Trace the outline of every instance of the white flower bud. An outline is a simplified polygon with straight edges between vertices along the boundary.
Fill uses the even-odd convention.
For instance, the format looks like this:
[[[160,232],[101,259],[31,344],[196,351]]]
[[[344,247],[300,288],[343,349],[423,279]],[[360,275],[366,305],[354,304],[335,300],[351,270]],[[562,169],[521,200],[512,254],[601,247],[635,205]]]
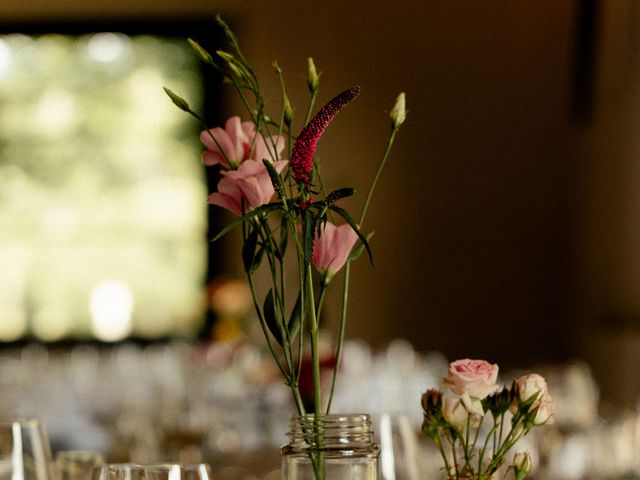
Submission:
[[[313,93],[317,91],[319,86],[319,76],[316,69],[313,58],[309,57],[308,60],[308,86],[309,90]]]
[[[284,122],[287,126],[291,126],[293,122],[294,116],[294,114],[293,109],[289,100],[287,96],[284,97],[283,114]]]
[[[398,96],[395,104],[390,113],[392,121],[392,128],[396,129],[405,122],[406,116],[406,108],[405,93],[401,92]]]
[[[547,393],[548,389],[545,379],[538,374],[532,373],[521,377],[516,380],[516,387],[520,401],[526,403],[540,400]]]

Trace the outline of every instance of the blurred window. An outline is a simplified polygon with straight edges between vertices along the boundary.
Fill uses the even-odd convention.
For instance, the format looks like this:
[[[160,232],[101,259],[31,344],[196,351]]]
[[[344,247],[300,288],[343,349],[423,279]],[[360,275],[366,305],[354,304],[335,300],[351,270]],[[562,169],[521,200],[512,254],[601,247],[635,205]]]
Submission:
[[[207,267],[207,189],[199,157],[201,148],[197,142],[198,123],[175,107],[161,89],[165,85],[180,93],[199,109],[204,99],[203,82],[195,56],[183,38],[103,32],[77,35],[47,34],[0,34],[0,342],[32,338],[48,341],[91,338],[112,341],[126,337],[153,338],[196,334],[203,320],[203,288]]]

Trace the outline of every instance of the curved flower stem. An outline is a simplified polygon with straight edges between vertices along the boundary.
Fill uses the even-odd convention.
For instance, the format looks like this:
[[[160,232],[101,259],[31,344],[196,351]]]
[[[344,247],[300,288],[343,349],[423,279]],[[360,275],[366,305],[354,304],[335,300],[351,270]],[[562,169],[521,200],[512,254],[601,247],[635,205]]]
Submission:
[[[494,424],[490,431],[487,434],[483,443],[483,447],[480,451],[478,461],[478,468],[477,470],[479,474],[482,470],[482,464],[486,450],[488,446],[489,440],[493,435],[495,439],[495,432],[497,428],[497,421],[494,417]]]
[[[480,431],[481,427],[484,422],[485,415],[480,418],[480,422],[478,426],[475,430],[475,433],[473,441],[471,445],[471,451],[474,451],[476,446]]]
[[[384,167],[394,141],[397,132],[400,126],[393,128],[389,137],[386,147],[368,191],[364,206],[361,215],[359,223],[360,227],[362,226],[373,192],[374,191],[381,173]]]

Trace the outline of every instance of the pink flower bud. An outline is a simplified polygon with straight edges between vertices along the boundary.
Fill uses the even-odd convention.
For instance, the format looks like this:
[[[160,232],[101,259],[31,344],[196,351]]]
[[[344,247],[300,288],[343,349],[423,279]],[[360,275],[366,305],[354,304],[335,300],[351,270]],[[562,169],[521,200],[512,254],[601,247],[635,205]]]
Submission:
[[[331,222],[327,221],[322,230],[320,236],[316,235],[313,251],[312,262],[321,274],[326,274],[328,280],[344,266],[349,255],[358,238],[356,234],[349,224],[344,224],[337,226]]]

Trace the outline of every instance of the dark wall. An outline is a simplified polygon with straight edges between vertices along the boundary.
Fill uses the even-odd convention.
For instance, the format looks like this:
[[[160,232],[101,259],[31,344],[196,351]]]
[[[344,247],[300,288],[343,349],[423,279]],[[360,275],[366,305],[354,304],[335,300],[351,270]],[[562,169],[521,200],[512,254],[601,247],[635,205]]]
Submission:
[[[364,87],[361,97],[332,124],[318,149],[329,186],[353,185],[361,195],[348,205],[357,212],[388,133],[388,113],[398,92],[405,91],[410,112],[368,216],[364,230],[374,229],[375,269],[361,259],[353,271],[349,333],[381,346],[396,336],[409,338],[419,349],[440,349],[451,357],[482,357],[514,364],[592,355],[595,330],[614,328],[607,318],[633,315],[640,311],[637,288],[640,272],[636,207],[635,158],[638,148],[630,125],[638,125],[634,86],[638,30],[633,2],[583,2],[576,0],[525,2],[484,1],[312,2],[167,1],[56,2],[7,0],[0,5],[0,14],[6,18],[113,16],[174,16],[223,14],[235,28],[248,55],[265,80],[267,97],[278,98],[278,86],[270,63],[277,58],[287,78],[290,97],[301,113],[306,103],[305,78],[306,56],[313,56],[322,75],[320,102],[357,83]],[[579,75],[593,75],[593,96],[584,98],[587,116],[575,118],[575,80],[580,10],[586,3],[598,7],[589,61]],[[337,295],[327,313],[330,321],[337,320]],[[237,271],[239,263],[232,254],[228,269]]]

